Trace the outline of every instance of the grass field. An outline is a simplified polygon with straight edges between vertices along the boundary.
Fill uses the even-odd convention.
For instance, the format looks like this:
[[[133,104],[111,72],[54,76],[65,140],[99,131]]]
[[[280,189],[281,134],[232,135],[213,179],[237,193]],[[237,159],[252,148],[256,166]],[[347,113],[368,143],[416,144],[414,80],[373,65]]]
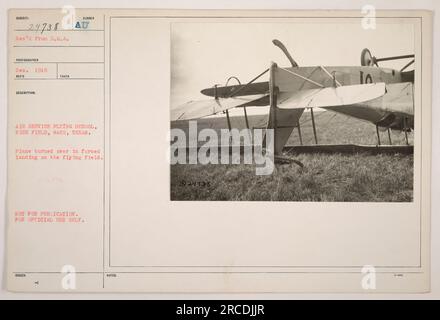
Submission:
[[[271,176],[256,176],[254,165],[171,165],[171,200],[212,200],[216,201],[229,200],[258,201],[330,201],[407,202],[413,199],[413,155],[378,155],[356,154],[351,155],[333,154],[300,154],[294,157],[305,165],[301,168],[295,164],[278,164]],[[329,112],[320,112],[315,114],[319,144],[343,144],[347,143],[376,145],[377,141],[374,125],[345,116]],[[309,113],[304,113],[300,120],[302,132],[303,144],[314,144],[313,133]],[[198,125],[199,129],[208,127],[218,129],[227,127],[226,120],[222,118],[199,120]],[[405,144],[404,133],[392,132],[392,144]],[[250,121],[251,126],[262,127],[266,120],[261,116],[251,116]],[[243,128],[245,123],[243,118],[233,117],[231,121],[233,127]],[[287,144],[299,145],[298,133],[295,128]],[[388,144],[388,132],[381,132],[381,144]],[[176,123],[178,127],[185,128],[187,123]],[[412,145],[413,136],[410,132],[409,140]]]

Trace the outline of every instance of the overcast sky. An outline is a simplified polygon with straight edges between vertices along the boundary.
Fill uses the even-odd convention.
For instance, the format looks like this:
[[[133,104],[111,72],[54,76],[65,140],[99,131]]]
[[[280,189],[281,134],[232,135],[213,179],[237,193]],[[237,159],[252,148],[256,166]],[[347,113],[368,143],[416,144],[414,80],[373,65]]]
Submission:
[[[318,18],[307,21],[267,23],[241,22],[233,23],[229,22],[173,23],[171,37],[171,104],[172,108],[191,100],[206,99],[204,95],[200,94],[200,90],[218,84],[224,84],[228,76],[237,76],[243,84],[250,80],[269,66],[271,60],[284,67],[291,65],[280,49],[271,44],[272,39],[278,39],[284,43],[292,56],[300,66],[359,66],[361,49],[369,48],[373,55],[378,57],[408,54],[414,53],[414,35],[413,24],[407,20],[392,20],[378,19],[376,30],[363,30],[359,19],[338,20],[332,19],[318,22]],[[381,66],[399,69],[406,64],[408,60],[381,62]],[[267,76],[258,81],[267,80]]]

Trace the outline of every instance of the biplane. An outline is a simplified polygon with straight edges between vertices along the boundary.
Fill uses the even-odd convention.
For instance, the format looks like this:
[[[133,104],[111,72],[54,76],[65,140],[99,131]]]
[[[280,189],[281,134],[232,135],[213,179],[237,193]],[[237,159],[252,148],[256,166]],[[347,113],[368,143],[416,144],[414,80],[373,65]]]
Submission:
[[[272,61],[269,67],[244,85],[235,77],[229,78],[225,86],[215,86],[200,91],[210,99],[195,101],[191,101],[171,110],[171,120],[193,120],[223,112],[226,116],[229,129],[231,129],[229,110],[233,108],[243,108],[247,128],[250,130],[246,107],[270,106],[266,129],[274,129],[274,151],[276,155],[281,153],[294,128],[299,127],[299,120],[305,109],[310,109],[315,141],[317,142],[313,108],[320,108],[371,122],[376,126],[377,138],[380,145],[379,130],[387,130],[391,142],[390,130],[404,131],[408,145],[407,133],[414,129],[414,70],[406,71],[415,61],[414,54],[381,58],[375,58],[367,48],[361,52],[361,66],[299,66],[282,43],[278,40],[273,40],[273,44],[281,49],[291,64],[289,67],[281,67]],[[379,67],[380,62],[400,59],[412,59],[399,70]],[[269,73],[269,81],[257,82],[265,73]],[[229,80],[236,78],[238,85],[228,85]]]

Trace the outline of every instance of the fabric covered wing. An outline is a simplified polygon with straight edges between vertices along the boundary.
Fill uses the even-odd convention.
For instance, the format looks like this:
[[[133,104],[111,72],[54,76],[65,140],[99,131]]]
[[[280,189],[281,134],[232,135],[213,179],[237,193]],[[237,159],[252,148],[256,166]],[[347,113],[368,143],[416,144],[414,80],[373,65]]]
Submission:
[[[375,84],[369,84],[334,87],[319,88],[315,89],[300,90],[296,92],[280,92],[277,97],[276,120],[272,118],[272,112],[270,112],[267,129],[275,129],[275,153],[279,154],[289,138],[294,128],[298,126],[298,121],[302,114],[305,108],[345,106],[372,100],[376,99],[384,95],[386,91],[384,82]]]
[[[258,95],[252,95],[227,98],[212,99],[206,100],[191,101],[171,110],[171,121],[182,120],[187,120],[196,119],[216,114],[218,113],[232,108],[246,106],[252,106],[254,102],[258,106],[261,102],[261,100],[265,100],[266,94],[260,94]]]
[[[267,94],[269,91],[269,84],[266,80],[266,82],[259,82],[247,84],[234,85],[214,88],[209,88],[201,90],[202,94],[213,97],[217,95],[220,98],[224,97],[225,98],[235,91],[238,94],[233,96],[241,96],[261,94]]]
[[[328,107],[351,105],[360,103],[376,99],[382,96],[386,93],[385,87],[385,83],[373,83],[369,84],[353,85],[346,86],[318,88],[314,89],[302,90],[295,92],[280,92],[278,103],[278,108],[283,109],[299,109],[319,107],[323,108]]]

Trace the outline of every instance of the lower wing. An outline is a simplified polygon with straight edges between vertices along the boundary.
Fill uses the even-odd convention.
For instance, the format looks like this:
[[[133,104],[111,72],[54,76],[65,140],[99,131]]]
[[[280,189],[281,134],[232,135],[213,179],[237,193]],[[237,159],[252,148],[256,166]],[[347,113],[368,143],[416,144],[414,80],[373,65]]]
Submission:
[[[205,100],[191,101],[171,110],[171,121],[197,119],[222,112],[232,108],[250,106],[254,106],[269,105],[269,96],[265,94],[259,94],[257,95],[252,95],[224,98],[213,99]]]

